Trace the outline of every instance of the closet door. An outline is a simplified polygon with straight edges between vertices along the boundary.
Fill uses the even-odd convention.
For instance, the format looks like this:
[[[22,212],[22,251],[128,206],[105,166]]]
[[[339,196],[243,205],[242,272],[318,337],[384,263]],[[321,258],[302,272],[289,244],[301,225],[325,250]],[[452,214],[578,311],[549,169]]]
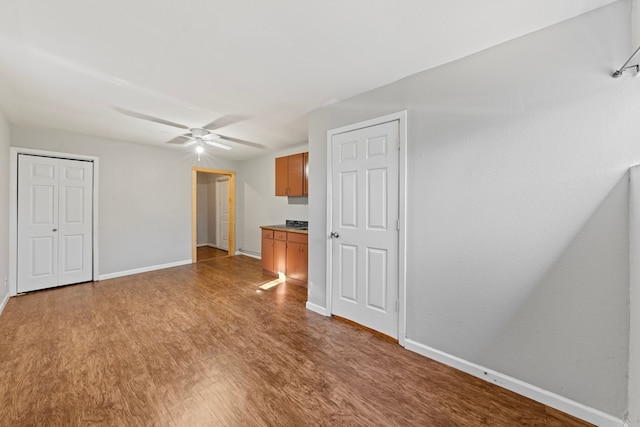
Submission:
[[[92,280],[92,256],[93,252],[92,233],[92,213],[93,199],[92,195],[93,183],[93,162],[61,159],[59,165],[59,240],[58,285],[63,285],[84,282]]]
[[[93,166],[91,162],[26,155],[20,154],[18,161],[18,268],[17,272],[18,292],[25,292],[74,283],[92,280],[92,206]]]

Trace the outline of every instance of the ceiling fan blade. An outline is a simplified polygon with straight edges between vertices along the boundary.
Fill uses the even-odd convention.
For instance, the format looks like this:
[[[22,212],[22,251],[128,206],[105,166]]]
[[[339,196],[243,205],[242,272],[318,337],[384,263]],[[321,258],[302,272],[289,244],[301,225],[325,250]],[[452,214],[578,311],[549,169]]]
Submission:
[[[203,129],[210,130],[210,131],[230,125],[247,119],[249,116],[235,115],[226,115],[219,118],[204,126],[203,125]]]
[[[258,149],[266,149],[267,147],[261,144],[256,143],[236,138],[225,136],[218,134],[219,135],[221,140],[225,140],[250,147]]]
[[[215,141],[204,139],[202,141],[209,145],[223,149],[227,150],[231,150],[232,147],[222,143]]]
[[[184,135],[179,135],[169,141],[167,141],[167,143],[172,144],[177,144],[184,145],[188,143],[189,142],[194,141],[195,143],[195,138],[190,137],[192,136]],[[187,140],[189,141],[185,141],[185,139]]]
[[[166,142],[169,144],[183,144],[185,141],[183,137],[181,136],[179,136],[174,138],[169,141]]]
[[[189,146],[193,145],[197,143],[197,140],[193,138],[182,143],[182,146],[186,147]]]
[[[183,129],[189,129],[189,127],[184,125],[166,120],[152,116],[121,108],[117,107],[112,107],[117,111],[125,115],[132,117],[149,121]]]

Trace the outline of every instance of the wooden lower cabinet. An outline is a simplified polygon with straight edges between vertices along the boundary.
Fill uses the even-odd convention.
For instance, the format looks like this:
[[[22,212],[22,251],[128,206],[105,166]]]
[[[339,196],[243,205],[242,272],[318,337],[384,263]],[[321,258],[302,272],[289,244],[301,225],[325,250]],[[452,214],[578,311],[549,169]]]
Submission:
[[[287,236],[288,232],[280,231],[274,231],[274,240],[273,244],[274,250],[274,263],[273,272],[277,274],[278,273],[286,273],[286,266]]]
[[[274,270],[274,259],[273,236],[273,230],[266,230],[262,229],[262,249],[261,256],[262,266],[263,270],[272,271]]]
[[[287,277],[293,279],[305,282],[307,282],[308,272],[308,265],[307,244],[294,242],[289,241],[287,245]]]
[[[276,274],[280,272],[285,274],[287,278],[303,282],[307,282],[308,276],[308,237],[306,234],[276,230],[262,229],[262,265],[263,269]]]

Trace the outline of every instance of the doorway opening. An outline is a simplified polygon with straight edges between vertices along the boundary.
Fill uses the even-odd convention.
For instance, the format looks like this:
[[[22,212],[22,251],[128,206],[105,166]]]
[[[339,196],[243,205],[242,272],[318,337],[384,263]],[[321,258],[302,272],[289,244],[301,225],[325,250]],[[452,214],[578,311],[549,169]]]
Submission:
[[[197,262],[214,258],[235,255],[235,172],[231,171],[193,167],[192,172],[192,262]]]

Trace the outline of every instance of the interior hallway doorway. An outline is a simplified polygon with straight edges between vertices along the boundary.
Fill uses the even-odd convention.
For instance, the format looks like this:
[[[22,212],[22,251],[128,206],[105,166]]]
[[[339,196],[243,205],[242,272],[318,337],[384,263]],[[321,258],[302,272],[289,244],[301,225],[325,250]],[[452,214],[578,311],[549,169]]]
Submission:
[[[192,262],[200,261],[235,254],[235,172],[222,170],[209,169],[194,167],[192,171]]]

